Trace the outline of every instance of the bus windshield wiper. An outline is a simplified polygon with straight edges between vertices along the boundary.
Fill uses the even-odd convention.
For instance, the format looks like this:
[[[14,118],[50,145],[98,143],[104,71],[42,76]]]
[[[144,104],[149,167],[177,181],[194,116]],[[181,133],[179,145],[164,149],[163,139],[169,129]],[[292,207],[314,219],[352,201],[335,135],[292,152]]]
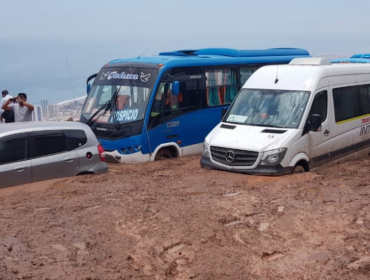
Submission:
[[[118,131],[121,127],[119,123],[117,122],[117,118],[116,114],[117,110],[117,105],[116,98],[121,87],[122,86],[118,87],[117,87],[116,91],[115,91],[110,100],[111,108],[110,113],[112,114],[113,122],[115,126],[115,127]]]
[[[90,125],[93,121],[96,116],[103,110],[105,110],[103,115],[108,111],[106,110],[110,109],[110,113],[113,114],[113,121],[116,129],[120,129],[120,125],[118,124],[115,112],[116,112],[117,108],[117,106],[115,100],[121,87],[118,87],[112,96],[110,100],[109,100],[104,104],[88,119],[87,124]]]
[[[96,116],[104,109],[106,109],[105,112],[106,112],[108,107],[109,107],[111,100],[109,100],[104,104],[89,118],[87,122],[87,125],[90,125],[93,121]]]

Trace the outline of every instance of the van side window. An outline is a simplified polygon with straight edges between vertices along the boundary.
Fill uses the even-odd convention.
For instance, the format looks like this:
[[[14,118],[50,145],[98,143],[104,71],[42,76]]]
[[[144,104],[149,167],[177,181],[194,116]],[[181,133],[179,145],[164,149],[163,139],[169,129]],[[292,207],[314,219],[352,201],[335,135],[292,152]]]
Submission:
[[[67,150],[70,150],[75,149],[81,147],[87,143],[87,138],[86,133],[82,130],[64,130],[64,134],[69,140],[72,147]]]
[[[67,139],[63,132],[61,131],[48,131],[46,132],[41,132],[36,134],[38,135],[33,135],[34,153],[34,157],[40,157],[61,153],[67,151]]]
[[[238,92],[238,88],[237,75],[236,69],[209,69],[205,71],[206,81],[206,89],[207,105],[211,107],[220,105],[229,104],[233,101],[236,96]]]
[[[23,135],[19,135],[5,138],[5,139],[0,140],[0,165],[6,164],[14,162],[22,161],[27,159],[27,135],[21,134]]]
[[[370,113],[370,96],[369,85],[362,85],[360,86],[353,86],[333,89],[334,108],[335,112],[335,118],[336,122],[338,122],[361,116],[366,115]]]
[[[327,91],[326,90],[318,93],[317,93],[312,104],[309,116],[310,116],[313,114],[319,114],[321,117],[322,122],[324,122],[325,121],[327,117],[328,97]]]

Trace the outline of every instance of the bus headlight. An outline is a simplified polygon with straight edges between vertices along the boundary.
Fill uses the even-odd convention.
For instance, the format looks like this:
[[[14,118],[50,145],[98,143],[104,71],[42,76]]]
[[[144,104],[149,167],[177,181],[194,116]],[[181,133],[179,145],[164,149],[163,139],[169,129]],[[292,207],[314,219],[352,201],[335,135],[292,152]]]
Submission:
[[[203,156],[209,158],[210,156],[209,149],[209,145],[205,140],[203,143],[203,147],[202,154]]]
[[[262,159],[260,163],[260,165],[276,165],[280,163],[283,159],[286,153],[287,149],[288,148],[278,148],[280,149],[276,149],[268,151],[263,154]]]

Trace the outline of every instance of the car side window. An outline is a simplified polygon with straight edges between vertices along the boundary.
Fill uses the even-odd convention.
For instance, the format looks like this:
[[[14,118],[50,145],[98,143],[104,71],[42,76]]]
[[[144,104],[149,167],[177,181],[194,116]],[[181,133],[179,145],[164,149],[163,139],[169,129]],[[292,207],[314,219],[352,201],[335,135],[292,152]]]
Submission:
[[[16,162],[22,161],[27,159],[27,134],[20,134],[22,135],[18,135],[4,138],[0,140],[0,165]]]
[[[61,153],[67,151],[67,139],[63,132],[61,131],[47,131],[43,132],[39,132],[34,135],[33,134],[34,153],[34,157],[40,157]]]
[[[81,130],[64,130],[64,134],[69,140],[71,145],[72,145],[71,149],[67,149],[70,150],[72,150],[81,147],[87,143],[87,137],[85,131]]]

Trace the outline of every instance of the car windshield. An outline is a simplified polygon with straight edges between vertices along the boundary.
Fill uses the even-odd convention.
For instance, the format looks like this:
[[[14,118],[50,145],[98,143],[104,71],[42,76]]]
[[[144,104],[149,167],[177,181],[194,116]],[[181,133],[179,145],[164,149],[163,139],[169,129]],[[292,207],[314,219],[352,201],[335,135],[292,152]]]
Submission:
[[[296,128],[298,127],[307,104],[309,98],[310,92],[304,91],[271,90],[260,89],[242,89],[223,120],[229,123],[274,127],[289,128]]]
[[[130,68],[103,68],[96,78],[94,83],[90,90],[82,111],[82,116],[95,122],[112,124],[116,123],[120,124],[144,119],[145,113],[152,89],[158,73],[157,69],[145,68]]]

